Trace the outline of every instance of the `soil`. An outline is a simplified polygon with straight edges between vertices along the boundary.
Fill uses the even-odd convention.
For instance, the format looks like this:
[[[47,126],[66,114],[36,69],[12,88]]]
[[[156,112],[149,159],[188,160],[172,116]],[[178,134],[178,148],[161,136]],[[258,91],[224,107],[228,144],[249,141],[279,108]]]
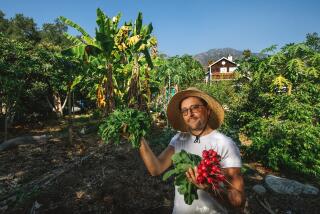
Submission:
[[[11,137],[25,135],[39,135],[49,133],[54,136],[47,141],[32,145],[23,145],[0,153],[0,213],[149,213],[166,214],[172,212],[174,194],[173,179],[163,182],[161,176],[151,177],[147,171],[140,157],[139,152],[126,143],[119,146],[103,143],[95,132],[83,135],[74,132],[73,143],[69,144],[65,129],[65,122],[57,122],[53,121],[37,128],[33,125],[29,126],[18,126],[10,130]],[[276,194],[268,190],[264,196],[257,196],[252,189],[253,185],[264,183],[263,179],[266,174],[282,175],[264,167],[260,163],[250,162],[245,162],[246,169],[244,173],[246,198],[247,198],[246,213],[270,213],[258,202],[265,200],[270,206],[271,211],[275,213],[319,213],[320,207],[320,196],[309,197],[305,196],[293,196]],[[64,168],[64,173],[42,182],[36,182],[55,172]],[[150,144],[156,155],[161,152],[166,144]],[[161,129],[155,127],[153,136],[158,139],[161,134]],[[74,124],[74,130],[79,130],[82,124]],[[310,183],[316,186],[319,188],[318,184]]]

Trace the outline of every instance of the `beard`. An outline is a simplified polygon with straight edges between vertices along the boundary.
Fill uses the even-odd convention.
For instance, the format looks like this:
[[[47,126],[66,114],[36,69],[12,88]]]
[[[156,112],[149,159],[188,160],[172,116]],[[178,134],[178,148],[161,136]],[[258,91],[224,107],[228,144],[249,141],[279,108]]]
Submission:
[[[204,129],[206,124],[205,123],[205,122],[196,117],[191,117],[193,118],[189,118],[187,122],[187,125],[191,131],[202,131]]]

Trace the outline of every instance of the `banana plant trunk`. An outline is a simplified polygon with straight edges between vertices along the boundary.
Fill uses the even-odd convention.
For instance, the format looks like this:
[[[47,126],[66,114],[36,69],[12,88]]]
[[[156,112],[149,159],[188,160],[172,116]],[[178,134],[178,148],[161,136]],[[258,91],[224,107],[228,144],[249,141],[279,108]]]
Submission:
[[[134,62],[131,79],[128,92],[128,99],[129,107],[137,109],[140,109],[141,104],[141,100],[139,96],[140,95],[139,84],[140,68],[138,62],[138,56],[135,56],[134,58]]]
[[[105,115],[107,115],[112,112],[115,108],[114,88],[113,85],[113,68],[111,63],[108,63],[106,67],[107,73],[107,81],[106,81],[104,86],[105,88],[105,97],[106,103],[105,112],[104,110]]]
[[[150,76],[149,78],[150,74],[149,76],[150,71],[150,67],[148,66],[147,65],[145,77],[144,88],[146,92],[146,110],[149,110],[150,109],[151,101],[151,92],[149,82]]]

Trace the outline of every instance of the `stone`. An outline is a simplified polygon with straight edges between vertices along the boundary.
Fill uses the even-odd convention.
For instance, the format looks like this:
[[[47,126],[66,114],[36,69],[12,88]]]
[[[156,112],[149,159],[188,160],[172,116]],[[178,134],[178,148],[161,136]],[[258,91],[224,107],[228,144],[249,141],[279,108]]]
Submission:
[[[72,113],[76,113],[81,111],[81,108],[80,108],[76,106],[72,107]]]
[[[98,131],[98,126],[84,126],[86,127],[82,127],[79,132],[81,135],[84,135]]]
[[[319,191],[317,188],[310,185],[305,185],[297,181],[279,177],[272,175],[267,175],[265,178],[265,182],[268,188],[272,189],[275,192],[280,194],[299,195],[303,193],[303,194],[312,195],[317,195]]]
[[[260,185],[255,185],[254,184],[253,189],[257,194],[262,196],[263,195],[266,193],[266,190],[264,186]]]
[[[318,195],[319,191],[319,189],[311,185],[307,184],[303,186],[305,187],[304,188],[302,193],[308,195]]]

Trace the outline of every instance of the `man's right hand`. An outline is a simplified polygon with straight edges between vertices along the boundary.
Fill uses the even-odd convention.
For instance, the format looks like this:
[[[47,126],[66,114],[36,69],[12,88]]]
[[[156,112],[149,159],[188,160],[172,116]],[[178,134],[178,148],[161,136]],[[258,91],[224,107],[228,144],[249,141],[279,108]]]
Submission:
[[[186,172],[186,176],[189,182],[193,183],[198,189],[202,189],[203,190],[208,191],[210,188],[209,184],[203,183],[205,184],[201,184],[197,183],[197,179],[196,179],[198,175],[197,171],[197,167],[193,168],[195,169],[189,168]]]
[[[168,146],[157,158],[149,146],[146,140],[142,137],[140,141],[141,145],[140,146],[140,154],[148,170],[152,176],[155,176],[159,175],[172,165],[172,161],[171,158],[174,153],[174,147],[170,146]]]

